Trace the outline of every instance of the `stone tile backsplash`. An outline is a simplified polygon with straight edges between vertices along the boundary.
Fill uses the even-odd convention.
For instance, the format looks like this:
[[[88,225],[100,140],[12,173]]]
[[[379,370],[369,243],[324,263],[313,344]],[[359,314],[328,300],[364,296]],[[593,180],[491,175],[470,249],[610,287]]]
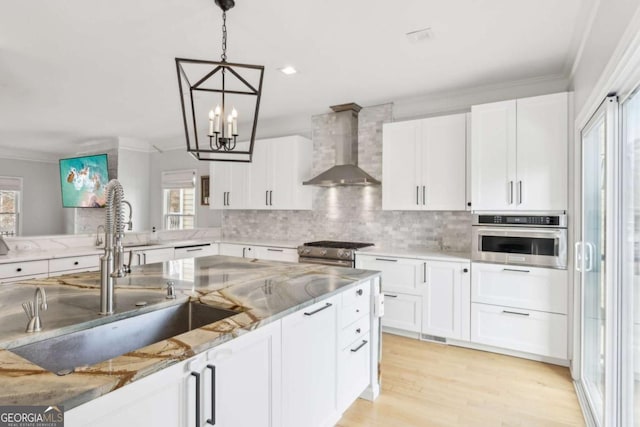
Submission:
[[[422,247],[459,252],[470,252],[471,216],[470,212],[400,211],[381,211],[381,187],[339,187],[314,189],[313,211],[269,211],[231,210],[223,211],[223,238],[245,238],[298,241],[302,243],[314,240],[341,240],[371,242],[377,245],[404,248]],[[392,121],[392,103],[364,108],[359,115],[359,140],[358,163],[361,168],[377,179],[382,179],[382,124]],[[314,160],[312,177],[333,166],[335,158],[333,132],[334,115],[331,113],[312,117],[312,134],[314,149]]]

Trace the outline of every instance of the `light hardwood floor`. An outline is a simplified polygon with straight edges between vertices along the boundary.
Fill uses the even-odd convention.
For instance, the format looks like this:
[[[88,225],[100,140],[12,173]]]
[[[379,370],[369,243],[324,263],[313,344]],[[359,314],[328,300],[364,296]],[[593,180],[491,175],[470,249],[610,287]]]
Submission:
[[[361,427],[500,426],[583,426],[584,422],[570,376],[568,368],[497,354],[415,340],[383,333],[382,380],[382,392],[374,403],[359,399],[344,414],[337,427]]]

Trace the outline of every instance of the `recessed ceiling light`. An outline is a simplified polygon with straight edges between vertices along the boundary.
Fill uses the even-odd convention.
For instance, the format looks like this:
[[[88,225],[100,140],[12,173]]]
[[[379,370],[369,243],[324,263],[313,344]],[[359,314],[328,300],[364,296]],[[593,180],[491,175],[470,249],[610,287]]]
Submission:
[[[297,73],[297,71],[294,67],[290,66],[285,66],[287,67],[280,68],[279,71],[286,75],[292,75]]]
[[[433,38],[433,33],[430,27],[425,28],[417,30],[406,33],[406,36],[411,43],[417,43],[429,39]]]

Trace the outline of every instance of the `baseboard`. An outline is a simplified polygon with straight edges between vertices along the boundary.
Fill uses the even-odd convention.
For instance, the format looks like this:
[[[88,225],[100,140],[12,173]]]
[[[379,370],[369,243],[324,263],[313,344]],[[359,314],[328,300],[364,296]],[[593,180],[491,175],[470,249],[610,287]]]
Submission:
[[[570,367],[570,360],[562,359],[539,355],[490,346],[476,343],[447,339],[447,344],[467,348],[495,353],[537,361],[561,366]]]
[[[382,332],[406,337],[416,339],[420,339],[420,333],[407,331],[399,329],[383,326],[382,328]]]
[[[580,407],[587,427],[597,427],[597,424],[588,404],[588,400],[586,396],[585,392],[582,386],[579,382],[575,381],[573,383],[577,396]]]
[[[380,392],[380,386],[381,385],[377,384],[375,385],[371,385],[366,388],[360,395],[359,398],[370,401],[374,401],[379,396]]]

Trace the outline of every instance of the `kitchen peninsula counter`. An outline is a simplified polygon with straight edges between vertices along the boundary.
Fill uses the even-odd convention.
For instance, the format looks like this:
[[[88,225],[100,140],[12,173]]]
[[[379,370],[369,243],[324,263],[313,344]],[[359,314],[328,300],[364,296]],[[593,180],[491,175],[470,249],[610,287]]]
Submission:
[[[338,267],[253,260],[221,256],[211,256],[202,258],[178,260],[135,267],[130,275],[116,281],[116,313],[110,317],[97,315],[99,303],[99,272],[73,274],[40,280],[0,285],[0,405],[64,405],[67,410],[96,398],[260,327],[378,276],[376,272]],[[11,348],[110,322],[117,318],[123,318],[175,304],[185,303],[189,299],[238,312],[233,316],[94,365],[77,368],[71,374],[59,376],[42,368],[11,352]],[[24,332],[27,321],[20,303],[32,300],[36,286],[42,286],[48,294],[49,310],[41,313],[43,332],[28,334]],[[170,280],[174,282],[178,296],[177,300],[166,300],[166,283]],[[142,300],[148,304],[140,309],[134,304]]]

